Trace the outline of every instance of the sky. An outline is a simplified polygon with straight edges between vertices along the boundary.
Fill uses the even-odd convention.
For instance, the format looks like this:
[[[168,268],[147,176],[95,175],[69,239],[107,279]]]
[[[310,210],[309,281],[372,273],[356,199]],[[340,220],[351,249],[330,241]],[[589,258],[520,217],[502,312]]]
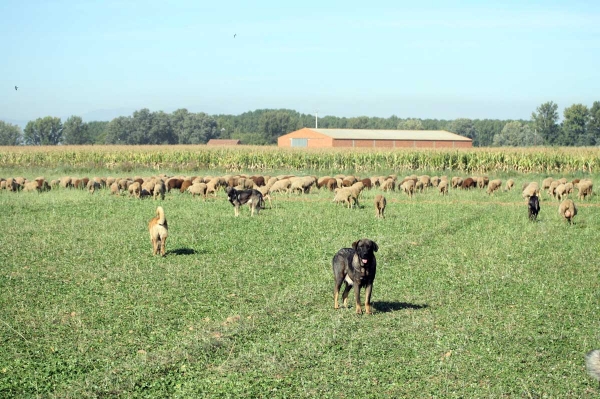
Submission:
[[[363,116],[450,119],[458,118],[530,119],[532,112],[544,102],[554,101],[561,110],[578,102],[590,106],[600,98],[600,1],[584,1],[354,1],[192,1],[0,0],[0,119],[17,123],[47,116],[81,116],[86,120],[108,120],[144,108],[169,112],[180,108],[211,114],[237,114],[263,108],[288,108],[304,113],[344,117]]]

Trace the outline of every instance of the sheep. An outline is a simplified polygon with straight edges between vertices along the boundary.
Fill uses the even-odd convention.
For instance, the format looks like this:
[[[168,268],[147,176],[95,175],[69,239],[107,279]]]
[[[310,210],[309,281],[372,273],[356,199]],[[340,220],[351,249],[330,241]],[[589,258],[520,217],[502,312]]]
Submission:
[[[360,181],[355,183],[350,187],[350,189],[355,197],[358,199],[361,193],[364,188],[364,184]]]
[[[573,223],[572,219],[577,215],[577,208],[574,202],[570,199],[565,199],[567,200],[562,201],[560,205],[559,206],[558,212],[560,216],[561,216],[567,221],[571,224]]]
[[[552,177],[548,177],[543,180],[542,183],[541,189],[544,190],[549,189],[551,184],[554,180]]]
[[[290,187],[292,183],[290,179],[282,179],[284,180],[279,180],[272,185],[269,191],[269,194],[271,194],[282,191],[286,191],[286,193],[289,187]]]
[[[556,197],[555,191],[556,189],[560,184],[561,183],[557,180],[551,182],[549,187],[548,190],[548,194],[553,197]]]
[[[416,191],[423,192],[424,190],[424,186],[423,182],[419,180],[419,181],[416,182],[415,187],[415,193]]]
[[[322,189],[320,188],[326,187],[327,183],[331,177],[329,176],[322,176],[324,177],[320,177],[317,181],[317,188]]]
[[[208,184],[202,183],[195,183],[187,188],[187,192],[191,193],[193,198],[197,195],[201,196],[206,197],[207,185]]]
[[[101,189],[101,184],[93,180],[89,180],[87,186],[87,188],[90,194],[94,194],[95,191]]]
[[[452,188],[456,188],[461,187],[463,182],[463,178],[461,177],[456,176],[451,179],[451,186]]]
[[[461,186],[462,189],[466,189],[475,188],[477,184],[477,183],[473,178],[469,177],[464,179]]]
[[[555,196],[559,201],[563,199],[563,195],[564,197],[566,194],[566,185],[561,183],[556,187],[555,192],[554,191]]]
[[[365,188],[369,190],[371,189],[373,184],[371,179],[369,178],[365,178],[360,180],[360,182],[363,184]]]
[[[294,179],[291,184],[288,190],[289,193],[289,191],[294,192],[298,190],[305,194],[309,193],[310,189],[312,186],[316,181],[314,177],[310,176],[305,176],[307,177],[299,177]]]
[[[166,188],[166,186],[163,180],[161,179],[156,179],[152,192],[153,192],[153,199],[155,199],[156,200],[159,196],[161,200],[164,200]]]
[[[113,182],[110,187],[111,195],[120,195],[120,190],[119,185],[117,182]]]
[[[502,181],[499,179],[495,179],[493,180],[492,180],[488,183],[487,194],[490,195],[492,194],[502,186]]]
[[[376,218],[385,218],[384,213],[384,212],[386,205],[386,199],[383,195],[379,194],[375,196],[374,202],[376,213]]]
[[[381,184],[380,188],[384,191],[394,191],[395,189],[395,181],[392,179],[387,179]]]
[[[415,185],[415,181],[411,179],[410,179],[401,184],[401,188],[408,196],[412,198],[413,193],[414,195]]]
[[[63,188],[67,188],[71,187],[72,178],[67,176],[64,177],[63,177],[59,180],[60,182],[60,186]]]
[[[345,202],[348,204],[348,208],[353,208],[354,204],[358,207],[359,206],[357,197],[355,197],[353,191],[348,187],[345,187],[337,189],[333,202],[339,203],[340,202]]]
[[[327,181],[326,186],[329,191],[333,191],[338,187],[337,184],[337,180],[333,178],[331,178]]]
[[[36,180],[32,180],[32,181],[24,183],[23,186],[23,191],[26,192],[31,192],[35,191],[39,193],[39,184]]]
[[[141,186],[139,182],[132,182],[128,187],[129,195],[138,198],[142,197],[141,196]]]
[[[593,183],[589,180],[583,180],[578,183],[578,188],[579,190],[578,195],[578,199],[583,200],[587,197],[592,195],[593,189]]]
[[[513,179],[508,179],[506,183],[505,190],[505,191],[509,191],[513,188],[515,183]]]
[[[539,186],[537,182],[532,182],[527,185],[523,191],[522,196],[523,198],[527,199],[530,197],[535,195],[535,196],[539,197]]]
[[[441,180],[438,185],[438,189],[440,193],[440,194],[444,195],[448,194],[448,181],[446,180]]]
[[[440,181],[440,177],[436,176],[434,176],[431,178],[431,182],[432,186],[437,187],[439,186]]]
[[[420,182],[422,185],[422,189],[425,189],[431,186],[431,180],[430,176],[426,175],[423,175],[418,178],[418,182],[416,183]]]
[[[185,193],[185,192],[189,186],[190,187],[193,184],[191,180],[192,179],[184,179],[179,190],[180,190],[180,193]],[[152,182],[152,186],[154,186],[154,182]]]
[[[183,179],[175,178],[171,178],[167,180],[165,184],[167,189],[167,192],[170,192],[172,188],[173,189],[180,189],[182,184],[183,184]]]

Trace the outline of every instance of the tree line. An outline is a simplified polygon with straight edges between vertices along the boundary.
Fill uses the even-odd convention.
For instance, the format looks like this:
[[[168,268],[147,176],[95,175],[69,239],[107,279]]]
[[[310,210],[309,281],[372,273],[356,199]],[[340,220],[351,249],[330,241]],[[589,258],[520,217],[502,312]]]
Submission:
[[[185,109],[179,109],[169,114],[162,111],[152,112],[145,108],[134,112],[131,116],[117,117],[110,121],[100,121],[84,122],[80,116],[72,116],[62,122],[60,118],[48,116],[28,122],[23,132],[19,126],[0,121],[0,145],[75,145],[108,144],[142,145],[153,144],[203,144],[214,138],[239,139],[245,144],[266,145],[277,143],[277,137],[302,128],[315,126],[315,116],[286,109],[263,109],[247,112],[240,115],[209,115],[205,113],[193,113]],[[473,139],[473,146],[533,146],[540,145],[563,146],[591,146],[600,145],[600,101],[594,102],[591,108],[581,104],[574,104],[563,111],[563,121],[559,119],[558,105],[551,101],[541,104],[532,114],[530,120],[458,119],[453,120],[402,118],[393,115],[388,118],[359,116],[350,118],[331,116],[325,116],[318,119],[318,128],[412,130],[445,130]]]

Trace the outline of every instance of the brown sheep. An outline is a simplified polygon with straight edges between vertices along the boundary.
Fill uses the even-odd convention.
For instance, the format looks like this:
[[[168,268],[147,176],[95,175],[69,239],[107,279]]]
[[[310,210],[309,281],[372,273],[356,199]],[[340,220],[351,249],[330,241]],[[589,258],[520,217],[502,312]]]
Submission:
[[[577,208],[574,202],[570,199],[565,199],[567,200],[562,201],[559,207],[558,213],[561,216],[571,224],[572,224],[572,220],[577,214]]]
[[[192,181],[188,179],[185,179],[182,183],[180,189],[180,193],[184,193],[187,189],[188,187],[192,186]]]
[[[67,176],[64,177],[63,177],[59,180],[60,182],[60,186],[63,188],[67,188],[71,187],[72,178]]]
[[[183,179],[175,178],[171,178],[167,180],[166,183],[167,192],[170,192],[172,188],[173,189],[180,189],[182,184],[183,184]]]
[[[488,184],[487,192],[489,196],[490,195],[493,194],[496,190],[500,189],[502,185],[502,181],[499,179],[493,179],[495,180],[491,180]]]
[[[477,182],[472,178],[470,177],[464,179],[461,186],[462,189],[467,189],[474,188],[477,186]]]
[[[515,183],[513,179],[508,179],[506,183],[505,190],[505,191],[509,191],[513,188]]]
[[[333,178],[331,178],[327,181],[326,186],[329,191],[333,191],[337,188],[338,188],[337,184],[337,180]]]
[[[421,185],[422,189],[425,189],[432,185],[430,176],[426,175],[423,175],[419,177],[417,182],[416,183],[420,182],[422,186]]]
[[[371,189],[373,184],[371,179],[369,178],[365,178],[360,180],[360,182],[365,186],[363,187],[369,190]]]
[[[376,218],[385,218],[384,213],[386,205],[386,199],[383,195],[379,194],[375,196],[374,202],[376,213]]]
[[[433,176],[431,179],[431,185],[434,187],[438,187],[441,180],[439,176]]]

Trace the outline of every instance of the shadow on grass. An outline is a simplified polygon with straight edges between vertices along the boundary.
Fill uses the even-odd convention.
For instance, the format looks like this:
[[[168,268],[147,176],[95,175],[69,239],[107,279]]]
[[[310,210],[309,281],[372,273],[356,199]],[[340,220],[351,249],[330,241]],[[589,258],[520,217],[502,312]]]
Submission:
[[[201,253],[195,250],[196,249],[186,248],[178,248],[178,249],[166,251],[166,255],[191,255],[198,254]]]
[[[407,309],[416,309],[414,310],[424,309],[430,307],[426,304],[417,304],[402,302],[373,302],[373,306],[377,311],[382,312],[390,312],[402,310]]]

